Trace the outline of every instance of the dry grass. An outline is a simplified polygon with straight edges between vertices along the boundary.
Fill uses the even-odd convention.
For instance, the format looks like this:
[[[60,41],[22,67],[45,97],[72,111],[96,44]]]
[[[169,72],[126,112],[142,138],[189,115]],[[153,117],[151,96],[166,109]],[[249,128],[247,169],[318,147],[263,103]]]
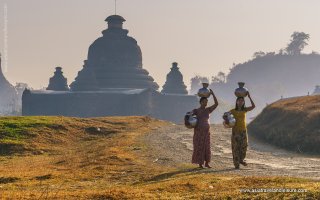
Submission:
[[[148,145],[141,142],[140,138],[152,130],[168,123],[146,117],[125,117],[93,118],[89,119],[58,117],[22,117],[20,118],[4,118],[0,119],[1,134],[5,136],[8,126],[2,122],[9,123],[11,128],[18,122],[19,126],[11,136],[6,135],[7,140],[2,140],[0,144],[8,145],[16,140],[22,146],[16,153],[15,149],[0,157],[0,198],[5,199],[208,199],[217,198],[226,199],[230,198],[251,199],[269,199],[273,197],[289,197],[293,199],[309,197],[320,198],[320,187],[319,182],[293,178],[261,177],[245,177],[230,175],[211,174],[205,171],[194,170],[191,166],[172,168],[164,167],[149,160]],[[309,189],[308,193],[240,193],[239,189],[244,188],[300,188]]]
[[[271,108],[278,108],[286,110],[294,111],[299,112],[305,112],[309,113],[320,112],[320,95],[316,95],[314,96],[308,96],[295,98],[282,100],[276,102],[270,105]]]
[[[298,152],[320,154],[320,145],[319,147],[320,139],[320,95],[317,96],[310,96],[288,99],[278,101],[266,107],[260,115],[248,126],[249,132],[263,139],[281,147]]]

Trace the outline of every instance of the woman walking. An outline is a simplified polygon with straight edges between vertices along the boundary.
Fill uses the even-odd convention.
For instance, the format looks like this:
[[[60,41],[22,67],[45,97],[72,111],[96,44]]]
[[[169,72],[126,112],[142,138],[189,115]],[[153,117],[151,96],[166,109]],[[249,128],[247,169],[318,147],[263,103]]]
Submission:
[[[204,163],[206,168],[212,168],[209,164],[211,157],[210,136],[210,126],[209,121],[210,113],[211,113],[215,110],[218,105],[218,102],[216,97],[211,89],[210,88],[210,93],[212,96],[214,101],[214,105],[207,107],[208,99],[205,97],[201,97],[200,102],[200,108],[192,110],[193,114],[197,116],[198,121],[196,126],[194,129],[193,144],[193,148],[192,163],[197,164],[198,164],[200,168],[204,168],[203,165]]]
[[[247,166],[247,163],[243,160],[245,159],[248,145],[248,139],[246,123],[246,112],[253,110],[255,107],[255,105],[251,97],[249,91],[248,93],[248,97],[251,103],[251,107],[246,107],[244,97],[238,97],[236,101],[235,109],[233,109],[230,111],[233,115],[236,120],[236,124],[235,125],[232,129],[232,133],[231,142],[232,146],[233,162],[236,169],[240,169],[239,165],[242,164],[243,166]]]

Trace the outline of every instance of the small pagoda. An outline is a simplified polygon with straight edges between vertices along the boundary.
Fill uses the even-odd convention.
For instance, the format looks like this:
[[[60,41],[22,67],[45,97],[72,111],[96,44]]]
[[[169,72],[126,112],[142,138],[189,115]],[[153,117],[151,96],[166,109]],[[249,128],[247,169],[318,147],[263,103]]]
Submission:
[[[62,67],[55,67],[56,71],[54,72],[54,76],[50,78],[48,88],[47,86],[47,90],[60,91],[68,91],[69,89],[67,82],[67,78],[65,78],[62,71]]]
[[[181,72],[179,70],[178,64],[177,62],[173,62],[172,64],[171,71],[167,74],[167,78],[165,83],[163,87],[162,93],[169,94],[184,94],[184,95],[188,94],[187,88],[183,81],[183,76]]]

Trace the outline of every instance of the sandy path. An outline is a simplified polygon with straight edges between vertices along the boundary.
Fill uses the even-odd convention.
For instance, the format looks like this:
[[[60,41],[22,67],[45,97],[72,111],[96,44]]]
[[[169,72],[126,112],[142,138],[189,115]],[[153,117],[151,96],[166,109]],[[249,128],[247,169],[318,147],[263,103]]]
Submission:
[[[212,173],[233,173],[243,175],[255,175],[268,176],[272,175],[289,176],[309,178],[320,180],[320,156],[314,156],[298,154],[281,149],[264,143],[250,136],[249,137],[249,146],[246,160],[249,166],[245,167],[241,167],[241,170],[235,170],[232,163],[231,142],[230,144],[231,130],[227,129],[220,125],[211,125],[211,138],[212,160],[211,164],[214,168],[202,170],[205,172]],[[154,162],[160,163],[164,165],[182,167],[190,164],[192,149],[192,143],[193,129],[187,129],[181,125],[172,125],[167,127],[163,127],[147,135],[144,139],[151,149],[150,152],[150,158]]]

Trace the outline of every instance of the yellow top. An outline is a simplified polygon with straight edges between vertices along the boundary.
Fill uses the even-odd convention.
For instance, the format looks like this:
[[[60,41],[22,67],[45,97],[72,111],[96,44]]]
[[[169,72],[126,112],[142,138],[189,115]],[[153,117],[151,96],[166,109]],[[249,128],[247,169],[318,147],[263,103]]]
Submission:
[[[246,123],[246,112],[247,112],[246,110],[242,111],[239,111],[235,109],[233,109],[229,112],[231,112],[236,120],[236,123],[234,127],[233,128],[234,131],[245,131],[247,130]]]

